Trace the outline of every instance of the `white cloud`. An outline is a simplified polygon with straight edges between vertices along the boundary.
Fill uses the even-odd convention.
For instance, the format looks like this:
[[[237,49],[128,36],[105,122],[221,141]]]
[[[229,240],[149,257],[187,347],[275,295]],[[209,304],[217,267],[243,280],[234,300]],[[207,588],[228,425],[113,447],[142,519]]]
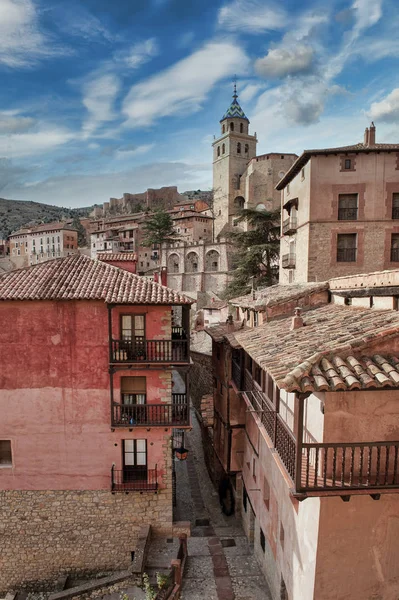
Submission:
[[[120,80],[115,74],[108,73],[89,80],[84,84],[83,89],[84,94],[83,103],[89,113],[89,117],[83,126],[83,131],[84,135],[91,135],[102,123],[113,120],[117,117],[114,111],[114,103],[120,88]]]
[[[266,0],[234,0],[220,9],[218,15],[218,20],[219,26],[227,30],[234,31],[241,31],[253,33],[261,33],[268,30],[281,30],[286,28],[288,19],[286,11],[278,5]]]
[[[161,117],[179,114],[186,115],[200,109],[208,93],[217,82],[235,73],[240,74],[248,68],[248,59],[238,45],[226,41],[224,42],[210,42],[202,48],[169,68],[133,86],[125,99],[123,106],[123,111],[129,119],[127,125],[133,127],[149,125]]]
[[[62,53],[61,49],[56,47],[53,42],[50,46],[50,41],[45,34],[40,31],[37,14],[32,0],[0,0],[0,62],[12,68],[19,68],[33,65],[40,59]]]
[[[35,119],[31,117],[21,116],[17,110],[12,110],[8,111],[0,111],[0,135],[3,134],[19,133],[31,129],[35,125],[36,121]]]
[[[382,0],[355,0],[352,6],[355,16],[356,22],[355,27],[355,31],[359,32],[372,26],[376,24],[380,19],[382,15]]]
[[[17,158],[31,156],[39,156],[69,142],[76,137],[73,133],[63,128],[47,124],[38,128],[33,131],[0,136],[0,157]]]
[[[134,44],[131,48],[126,51],[116,53],[114,56],[116,60],[120,60],[128,67],[134,69],[138,68],[149,61],[159,53],[158,45],[155,38],[150,38],[144,41]]]
[[[396,88],[383,99],[381,101],[372,103],[370,109],[367,114],[371,119],[380,121],[384,122],[393,123],[399,121],[399,88]]]
[[[115,157],[118,160],[123,160],[128,159],[142,155],[148,152],[153,148],[154,148],[154,144],[145,144],[136,147],[126,148],[119,148],[116,150]]]
[[[263,77],[279,78],[295,74],[308,72],[312,69],[314,57],[314,51],[310,46],[300,45],[294,49],[278,48],[270,49],[268,53],[265,57],[258,59],[255,63],[255,69],[258,74]]]
[[[184,162],[161,162],[142,165],[131,169],[97,174],[83,175],[79,173],[69,173],[68,175],[56,176],[30,183],[9,185],[7,189],[8,197],[49,203],[61,206],[88,206],[93,204],[93,198],[98,203],[106,201],[111,197],[119,197],[125,192],[142,192],[150,187],[155,188],[172,185],[177,185],[180,190],[189,189],[208,189],[211,185],[212,170],[210,162],[205,164],[200,163],[188,164]]]
[[[264,90],[264,84],[248,83],[243,89],[239,91],[239,100],[242,102],[250,102],[263,88]]]

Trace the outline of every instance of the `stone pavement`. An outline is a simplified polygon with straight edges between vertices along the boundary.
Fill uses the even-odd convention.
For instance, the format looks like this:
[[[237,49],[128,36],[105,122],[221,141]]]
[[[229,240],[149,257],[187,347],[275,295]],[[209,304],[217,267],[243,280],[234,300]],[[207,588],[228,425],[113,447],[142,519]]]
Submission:
[[[189,450],[188,461],[176,461],[177,489],[177,503],[174,520],[190,520],[192,524],[192,537],[188,539],[188,549],[189,555],[183,585],[182,600],[271,600],[268,585],[259,567],[238,520],[233,516],[227,517],[221,512],[218,495],[209,477],[204,460],[200,428],[194,410],[192,416],[193,430],[186,435],[185,444]]]

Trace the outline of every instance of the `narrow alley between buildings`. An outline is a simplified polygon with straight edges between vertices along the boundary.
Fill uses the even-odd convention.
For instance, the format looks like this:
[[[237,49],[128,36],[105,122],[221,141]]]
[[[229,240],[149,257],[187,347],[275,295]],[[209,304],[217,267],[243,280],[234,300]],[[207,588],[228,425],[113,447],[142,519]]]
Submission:
[[[238,519],[234,516],[228,517],[221,512],[218,494],[209,477],[204,458],[200,427],[194,410],[192,410],[193,430],[186,435],[185,444],[189,451],[187,461],[176,461],[177,489],[177,501],[175,520],[190,520],[192,525],[191,537],[188,541],[189,558],[184,577],[182,600],[269,600],[271,597],[267,583],[256,560]]]

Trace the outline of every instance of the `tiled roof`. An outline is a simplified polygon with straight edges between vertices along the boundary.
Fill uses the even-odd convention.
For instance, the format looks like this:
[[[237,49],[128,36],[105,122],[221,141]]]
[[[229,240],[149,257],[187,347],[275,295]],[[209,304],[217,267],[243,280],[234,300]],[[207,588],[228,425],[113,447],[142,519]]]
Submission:
[[[328,390],[333,391],[350,389],[399,385],[395,373],[399,359],[395,357],[379,357],[375,348],[372,352],[366,349],[374,342],[387,340],[392,337],[399,337],[399,313],[395,311],[386,311],[340,306],[330,304],[307,312],[304,316],[305,326],[291,331],[292,317],[271,321],[257,328],[233,334],[237,341],[254,360],[272,376],[278,386],[289,391],[317,391]]]
[[[215,342],[221,342],[226,339],[229,334],[233,334],[241,330],[243,331],[248,329],[243,322],[235,321],[232,325],[225,323],[212,326],[204,329],[208,333]]]
[[[38,233],[48,231],[68,230],[76,232],[78,230],[71,225],[62,222],[58,222],[54,223],[43,224],[35,226],[25,228],[12,233],[9,237],[16,235],[24,235]]]
[[[97,259],[104,262],[111,262],[116,261],[120,262],[127,261],[137,261],[137,257],[136,253],[132,252],[124,252],[116,253],[108,252],[110,253],[105,252],[97,253]]]
[[[284,285],[279,284],[275,285],[255,291],[255,298],[250,294],[231,299],[230,304],[246,309],[247,308],[260,310],[267,306],[271,306],[291,300],[295,300],[313,293],[330,288],[328,282],[310,282],[308,283],[300,283]]]
[[[367,146],[361,142],[353,145],[333,148],[305,150],[293,164],[282,179],[278,183],[276,187],[277,191],[283,189],[295,176],[309,160],[312,156],[355,152],[356,153],[387,152],[399,152],[399,144],[387,144],[377,143]]]
[[[223,116],[221,120],[222,121],[228,118],[239,118],[247,120],[249,119],[246,116],[237,99],[237,95],[235,91],[233,95],[233,100],[231,104]]]
[[[10,272],[0,276],[0,300],[102,300],[107,303],[124,304],[191,304],[193,300],[175,291],[142,277],[83,255],[73,255],[38,264],[30,267]]]

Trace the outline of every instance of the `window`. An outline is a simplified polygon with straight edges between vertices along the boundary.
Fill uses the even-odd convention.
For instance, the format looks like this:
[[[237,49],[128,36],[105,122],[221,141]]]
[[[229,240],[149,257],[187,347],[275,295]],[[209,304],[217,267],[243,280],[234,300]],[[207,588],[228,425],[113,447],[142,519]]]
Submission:
[[[223,125],[222,128],[222,133],[225,133],[225,125]]]
[[[391,237],[391,262],[399,262],[399,234],[392,234]]]
[[[136,338],[144,338],[145,334],[145,315],[122,315],[121,320],[121,334],[122,340],[126,340],[130,341]]]
[[[217,155],[219,158],[220,154],[220,146],[218,146],[217,149]]]
[[[140,377],[132,376],[130,377],[121,377],[121,400],[122,404],[126,405],[133,404],[146,404],[146,377]]]
[[[0,466],[12,466],[11,440],[0,440]]]
[[[392,219],[399,219],[399,193],[393,193],[392,196]]]
[[[338,220],[357,220],[358,206],[358,194],[340,194],[338,200]]]
[[[337,262],[356,262],[357,248],[357,234],[337,234]]]
[[[230,130],[233,131],[234,131],[234,123],[231,122],[230,125]]]
[[[305,177],[305,168],[302,168],[301,171],[301,179],[303,180]]]
[[[243,133],[243,123],[240,123],[240,133]]]
[[[237,154],[240,154],[241,152],[241,143],[237,143]]]
[[[350,170],[351,168],[351,159],[345,159],[344,163],[344,167],[346,170]]]
[[[280,523],[280,542],[282,549],[283,551],[284,549],[284,539],[285,535],[283,526],[281,522]]]
[[[263,551],[264,553],[265,551],[265,536],[263,531],[261,527],[260,529],[260,545]]]
[[[290,187],[289,182],[286,187],[287,194],[291,193],[290,192]]]
[[[253,458],[252,465],[252,475],[255,482],[256,482],[256,463],[255,458]]]
[[[263,482],[263,501],[267,510],[269,510],[270,504],[270,487],[266,477],[264,477]]]
[[[35,246],[35,239],[33,239],[32,242],[33,246]]]
[[[245,153],[247,154],[249,151],[249,145],[247,144],[245,144]]]
[[[123,440],[124,454],[124,469],[125,473],[131,471],[138,471],[145,470],[147,463],[147,445],[145,439],[138,439],[136,440]]]
[[[248,498],[246,490],[245,485],[243,487],[243,507],[245,512],[247,512],[247,504]]]
[[[225,145],[223,142],[222,147],[222,154],[226,153],[225,152]]]
[[[254,327],[257,327],[259,323],[259,315],[257,311],[254,311]]]

